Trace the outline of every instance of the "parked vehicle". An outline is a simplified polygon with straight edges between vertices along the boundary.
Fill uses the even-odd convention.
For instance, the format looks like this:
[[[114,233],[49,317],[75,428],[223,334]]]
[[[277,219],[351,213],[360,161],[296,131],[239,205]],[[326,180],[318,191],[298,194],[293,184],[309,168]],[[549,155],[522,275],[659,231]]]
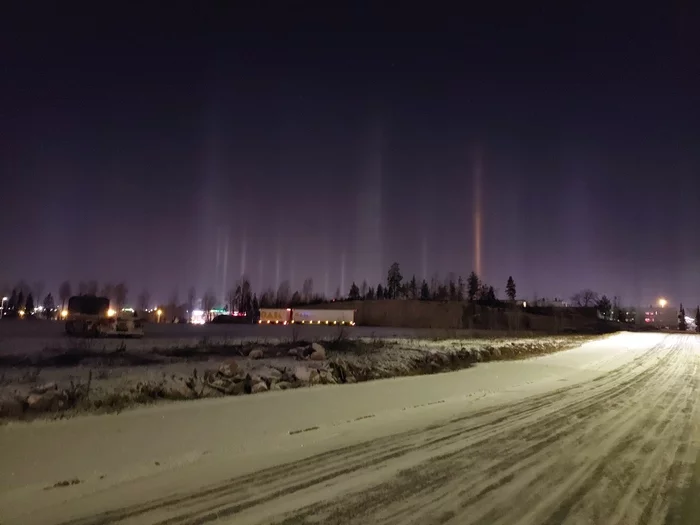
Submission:
[[[117,311],[110,307],[109,298],[83,295],[71,297],[68,302],[68,308],[60,313],[65,322],[65,331],[70,336],[93,337],[115,336],[120,337],[144,337],[143,320],[139,318],[136,312],[130,309]]]

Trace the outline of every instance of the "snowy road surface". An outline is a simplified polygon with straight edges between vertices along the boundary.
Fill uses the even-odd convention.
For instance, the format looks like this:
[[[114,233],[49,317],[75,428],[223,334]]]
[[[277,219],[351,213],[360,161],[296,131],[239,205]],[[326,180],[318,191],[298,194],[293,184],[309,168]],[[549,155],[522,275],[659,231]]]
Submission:
[[[224,340],[269,340],[278,339],[291,340],[294,336],[298,339],[312,340],[338,337],[341,332],[347,337],[374,337],[381,338],[402,337],[407,338],[456,336],[469,333],[465,330],[441,330],[381,327],[316,326],[300,325],[289,326],[273,325],[205,325],[163,324],[147,324],[145,329],[146,335],[143,339],[100,339],[98,344],[108,347],[126,346],[129,350],[150,349],[155,346],[162,347],[182,346],[196,344],[206,338],[211,341]],[[0,322],[0,355],[17,354],[27,354],[39,352],[46,348],[60,348],[76,344],[75,340],[65,336],[63,323],[54,321],[32,320],[25,321],[5,320]]]
[[[692,335],[621,334],[563,352],[526,361],[487,363],[460,372],[141,408],[118,415],[84,417],[55,422],[4,425],[0,430],[0,524],[195,524],[222,523],[347,524],[625,524],[698,523],[700,512],[700,463],[695,461],[700,447],[698,373],[700,338]],[[76,479],[76,483],[53,488],[53,484]]]

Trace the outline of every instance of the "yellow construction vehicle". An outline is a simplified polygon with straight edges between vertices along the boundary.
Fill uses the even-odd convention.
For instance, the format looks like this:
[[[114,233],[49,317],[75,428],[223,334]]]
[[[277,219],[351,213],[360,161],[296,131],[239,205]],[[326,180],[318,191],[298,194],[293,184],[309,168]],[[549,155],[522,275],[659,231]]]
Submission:
[[[143,322],[132,309],[124,309],[117,311],[110,307],[110,300],[105,297],[82,295],[71,297],[68,302],[68,308],[61,312],[61,316],[65,323],[65,331],[69,336],[90,337],[144,337]]]

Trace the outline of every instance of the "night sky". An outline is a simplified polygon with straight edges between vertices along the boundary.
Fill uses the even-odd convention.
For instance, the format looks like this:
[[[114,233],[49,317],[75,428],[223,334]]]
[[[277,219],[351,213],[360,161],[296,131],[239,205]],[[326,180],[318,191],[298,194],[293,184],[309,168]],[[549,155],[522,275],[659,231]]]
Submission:
[[[182,299],[191,285],[201,294],[210,286],[220,295],[244,272],[257,290],[288,280],[295,289],[312,276],[315,291],[332,295],[339,285],[345,294],[352,281],[384,282],[389,264],[400,261],[404,276],[465,275],[480,266],[482,277],[503,294],[508,274],[516,279],[519,297],[568,297],[585,286],[635,305],[648,303],[660,295],[695,306],[700,300],[700,22],[696,2],[660,2],[657,11],[572,8],[494,8],[494,12],[410,12],[404,3],[354,2],[344,10],[300,2],[262,2],[257,9],[182,7],[187,4],[146,2],[114,11],[57,7],[61,2],[36,4],[29,10],[4,11],[0,29],[0,284],[42,280],[54,292],[62,280],[127,281],[132,302],[144,286],[155,299],[166,300],[177,287]],[[476,261],[474,215],[481,212],[481,258]],[[227,241],[226,283],[222,271]]]

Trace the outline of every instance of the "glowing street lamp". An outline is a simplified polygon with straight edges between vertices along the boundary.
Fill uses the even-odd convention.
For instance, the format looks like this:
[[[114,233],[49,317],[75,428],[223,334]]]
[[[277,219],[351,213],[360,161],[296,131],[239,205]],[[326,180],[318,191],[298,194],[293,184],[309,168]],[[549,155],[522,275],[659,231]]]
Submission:
[[[664,298],[659,298],[658,301],[658,305],[662,308],[666,307],[668,303],[668,301]]]
[[[161,309],[158,309],[156,313],[157,315],[157,321],[159,324],[161,319],[162,313],[163,313]]]

